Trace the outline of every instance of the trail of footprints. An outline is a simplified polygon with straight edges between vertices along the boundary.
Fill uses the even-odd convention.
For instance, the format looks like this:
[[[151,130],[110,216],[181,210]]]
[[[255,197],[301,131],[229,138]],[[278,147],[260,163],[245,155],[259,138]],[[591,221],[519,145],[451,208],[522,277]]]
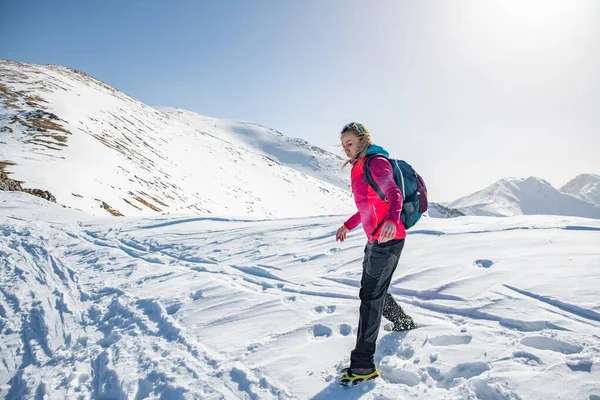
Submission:
[[[494,362],[476,361],[459,363],[443,373],[437,366],[443,357],[438,351],[433,351],[424,359],[415,354],[415,348],[410,344],[403,341],[404,336],[393,333],[380,337],[376,358],[384,379],[389,383],[406,385],[412,387],[422,383],[440,388],[449,389],[455,385],[455,380],[459,378],[469,379],[481,375],[490,370]],[[566,355],[565,363],[573,371],[591,372],[593,361],[578,354],[583,350],[581,346],[547,336],[524,336],[520,341],[521,346],[534,349],[559,353]],[[324,340],[335,335],[347,337],[357,332],[350,324],[343,323],[333,327],[316,321],[308,330],[309,337],[314,340]],[[463,325],[458,334],[443,334],[426,339],[422,346],[428,344],[441,350],[445,347],[469,345],[474,337],[467,333],[467,328]],[[538,355],[524,349],[514,351],[511,355],[496,361],[505,361],[510,360],[536,367],[542,366],[544,363]],[[336,313],[336,305],[319,305],[311,309],[313,313],[323,315]],[[428,363],[415,372],[402,367],[408,361],[415,364]],[[490,268],[494,263],[490,260],[475,260],[474,265],[481,268]],[[166,307],[166,313],[170,315],[175,314],[182,305],[177,302]],[[494,390],[489,384],[479,380],[476,385],[482,392]],[[199,290],[189,295],[191,301],[203,300],[203,292]],[[282,300],[286,303],[293,303],[297,301],[297,296],[288,296]],[[108,346],[116,339],[109,336],[105,340]],[[600,400],[600,398],[590,397],[590,400]]]
[[[310,331],[313,338],[317,339],[326,338],[332,336],[334,331],[331,327],[318,323],[313,325]],[[320,305],[313,308],[313,311],[318,314],[333,314],[336,309],[336,305],[330,305],[326,306]],[[337,333],[343,336],[348,336],[353,333],[353,329],[351,325],[343,323],[343,324],[338,325],[336,329]]]
[[[515,362],[529,365],[533,367],[538,367],[544,364],[541,358],[532,352],[521,350],[514,351],[510,356],[494,361],[474,361],[459,363],[444,372],[436,366],[441,358],[440,353],[433,350],[425,360],[426,365],[413,372],[404,367],[411,359],[413,364],[419,364],[423,362],[421,356],[415,354],[415,344],[408,343],[404,340],[406,335],[392,333],[381,336],[377,348],[376,361],[379,366],[382,378],[389,383],[406,385],[410,387],[416,386],[420,383],[449,390],[455,386],[461,379],[468,379],[478,377],[491,369],[494,362],[511,360]],[[520,340],[521,345],[539,350],[549,350],[567,355],[566,364],[572,371],[591,371],[593,362],[585,357],[576,356],[583,350],[581,346],[556,339],[539,335],[525,337]],[[445,334],[426,339],[422,346],[429,345],[441,350],[448,346],[460,346],[469,345],[473,339],[466,327],[462,327],[459,334]],[[333,329],[318,322],[311,329],[312,336],[316,339],[328,338],[333,335]],[[486,393],[496,393],[495,384],[482,380],[474,381],[473,388],[484,397]],[[352,325],[342,324],[337,327],[337,332],[345,337],[353,333]],[[335,312],[335,306],[319,306],[312,309],[318,314]],[[326,374],[326,380],[334,379],[330,374]],[[600,400],[600,397],[590,397],[590,400]],[[506,397],[500,397],[508,399],[512,397]]]

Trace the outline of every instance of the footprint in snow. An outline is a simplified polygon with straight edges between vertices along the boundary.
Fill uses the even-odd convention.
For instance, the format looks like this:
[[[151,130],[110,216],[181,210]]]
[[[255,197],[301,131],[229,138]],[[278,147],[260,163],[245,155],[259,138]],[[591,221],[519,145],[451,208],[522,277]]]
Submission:
[[[582,351],[582,347],[578,345],[574,345],[563,341],[551,338],[540,336],[529,336],[531,337],[526,337],[521,340],[521,344],[523,345],[541,350],[548,350],[558,352],[565,354],[573,354],[578,353]]]
[[[458,326],[461,326],[467,324],[467,322],[465,318],[459,316],[447,315],[446,318],[447,318],[454,324]]]
[[[166,307],[166,311],[168,315],[172,315],[178,312],[182,305],[181,303],[177,302]]]
[[[314,311],[320,314],[325,312],[329,314],[335,312],[336,308],[336,306],[335,305],[323,306],[321,305],[314,308]]]
[[[509,400],[516,399],[520,399],[521,397],[511,390],[506,387],[503,383],[497,382],[487,382],[481,378],[476,380],[472,381],[471,387],[474,392],[477,399]]]
[[[352,326],[348,324],[342,324],[337,328],[339,329],[339,333],[343,336],[347,336],[351,334],[352,332]]]
[[[487,259],[479,259],[474,261],[475,266],[482,268],[489,268],[495,263],[491,260]]]
[[[455,385],[455,379],[460,378],[469,379],[482,374],[490,369],[490,365],[485,362],[478,361],[476,362],[468,362],[459,364],[450,369],[448,372],[443,373],[437,368],[431,366],[427,368],[427,372],[432,378],[438,382],[436,386],[448,389]]]
[[[411,359],[414,356],[415,352],[414,347],[409,344],[405,343],[401,343],[398,348],[396,352],[396,354],[400,359],[407,360]]]
[[[529,365],[534,365],[532,366],[544,364],[543,363],[539,357],[531,353],[524,351],[514,351],[512,357],[517,361],[519,361]]]
[[[329,327],[321,324],[317,324],[312,327],[312,334],[314,338],[325,338],[329,337],[333,334],[333,330]]]
[[[284,300],[285,303],[291,303],[296,301],[297,299],[297,297],[295,296],[287,296],[289,297],[285,297]]]
[[[472,339],[472,335],[443,335],[441,336],[435,337],[428,340],[433,346],[449,346],[456,345],[469,344]]]
[[[259,343],[252,343],[248,345],[247,348],[248,351],[253,352],[257,351],[259,348],[263,347],[263,345]]]
[[[203,298],[203,294],[202,290],[198,290],[196,291],[190,295],[191,299],[194,300],[198,300],[202,298]]]
[[[381,373],[384,378],[386,382],[390,382],[396,384],[401,384],[406,385],[412,387],[418,385],[421,381],[420,377],[416,373],[399,368],[392,365],[385,364],[380,366]]]
[[[591,372],[591,370],[593,365],[593,361],[589,359],[585,358],[578,357],[570,359],[566,360],[566,364],[572,371],[576,372],[580,371],[581,372]]]

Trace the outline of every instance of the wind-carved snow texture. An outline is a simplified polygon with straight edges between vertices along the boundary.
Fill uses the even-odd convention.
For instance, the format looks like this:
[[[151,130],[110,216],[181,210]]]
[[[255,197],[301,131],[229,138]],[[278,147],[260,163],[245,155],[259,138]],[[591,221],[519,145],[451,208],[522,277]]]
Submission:
[[[343,216],[257,221],[217,217],[95,218],[22,193],[0,193],[0,397],[10,399],[64,398],[133,399],[157,398],[172,399],[322,399],[351,398],[376,399],[421,398],[499,399],[600,398],[600,329],[598,289],[598,220],[559,217],[513,217],[501,221],[475,217],[445,220],[422,220],[420,230],[442,233],[411,235],[389,291],[421,327],[410,332],[380,332],[375,358],[382,377],[357,389],[339,388],[334,378],[347,363],[356,339],[364,236],[361,231],[351,232],[344,243],[335,245],[334,235]]]

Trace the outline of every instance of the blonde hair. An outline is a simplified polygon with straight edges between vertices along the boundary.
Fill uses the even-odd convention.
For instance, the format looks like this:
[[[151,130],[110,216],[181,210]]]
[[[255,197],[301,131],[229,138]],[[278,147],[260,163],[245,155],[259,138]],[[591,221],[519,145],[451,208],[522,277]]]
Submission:
[[[361,124],[363,131],[363,133],[357,129],[350,129],[342,132],[340,135],[347,133],[353,133],[357,137],[358,141],[358,150],[356,155],[351,159],[345,161],[342,167],[343,168],[345,167],[354,160],[358,159],[364,156],[367,150],[373,143],[370,132],[367,127]]]

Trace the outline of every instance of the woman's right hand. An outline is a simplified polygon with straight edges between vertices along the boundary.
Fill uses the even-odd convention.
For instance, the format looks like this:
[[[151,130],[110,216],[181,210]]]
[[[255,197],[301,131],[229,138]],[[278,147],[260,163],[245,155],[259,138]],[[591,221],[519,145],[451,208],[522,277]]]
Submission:
[[[348,230],[345,225],[343,225],[337,230],[336,237],[336,241],[338,241],[342,242],[345,240]]]

